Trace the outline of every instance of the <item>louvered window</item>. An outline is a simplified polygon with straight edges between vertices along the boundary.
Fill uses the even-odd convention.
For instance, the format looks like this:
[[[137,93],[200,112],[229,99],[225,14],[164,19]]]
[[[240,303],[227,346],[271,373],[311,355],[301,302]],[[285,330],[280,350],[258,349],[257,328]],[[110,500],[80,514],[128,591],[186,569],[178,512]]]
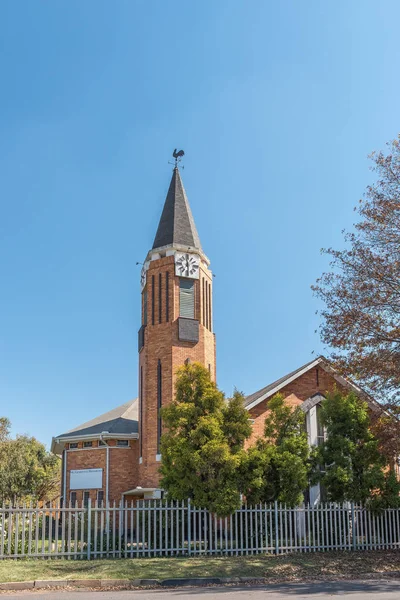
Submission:
[[[182,317],[194,319],[194,287],[195,283],[193,280],[185,279],[180,279],[180,316]]]

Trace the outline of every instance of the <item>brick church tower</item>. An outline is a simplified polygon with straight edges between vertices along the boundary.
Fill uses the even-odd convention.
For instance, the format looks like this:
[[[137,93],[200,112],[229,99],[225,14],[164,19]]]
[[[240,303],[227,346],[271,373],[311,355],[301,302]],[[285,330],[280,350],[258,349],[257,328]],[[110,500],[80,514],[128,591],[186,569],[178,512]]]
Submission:
[[[148,253],[141,272],[142,300],[142,325],[139,331],[139,479],[140,487],[155,490],[159,487],[160,441],[162,426],[159,409],[170,402],[173,397],[177,369],[187,361],[199,362],[209,369],[213,381],[216,375],[215,338],[212,325],[212,274],[208,267],[210,263],[203,251],[179,171],[176,164],[152,248]]]

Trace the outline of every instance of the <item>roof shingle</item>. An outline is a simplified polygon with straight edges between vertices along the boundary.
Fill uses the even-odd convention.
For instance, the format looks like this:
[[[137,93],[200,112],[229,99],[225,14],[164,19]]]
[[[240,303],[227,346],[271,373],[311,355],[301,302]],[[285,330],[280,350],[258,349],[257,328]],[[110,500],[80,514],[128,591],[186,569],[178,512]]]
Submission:
[[[201,244],[190,207],[182,181],[180,176],[179,169],[175,166],[169,188],[153,245],[153,249],[171,245],[180,245],[190,247],[194,249],[201,250]]]
[[[133,399],[93,419],[74,428],[63,434],[57,436],[57,439],[67,438],[72,436],[87,435],[93,435],[107,432],[111,434],[125,434],[138,433],[138,399]]]

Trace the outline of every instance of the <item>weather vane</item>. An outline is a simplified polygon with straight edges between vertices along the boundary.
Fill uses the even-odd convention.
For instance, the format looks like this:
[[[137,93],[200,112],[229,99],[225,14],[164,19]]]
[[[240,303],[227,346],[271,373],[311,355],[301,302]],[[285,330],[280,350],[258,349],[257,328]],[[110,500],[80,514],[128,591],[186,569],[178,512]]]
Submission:
[[[173,156],[175,160],[175,168],[176,168],[184,155],[185,154],[183,150],[181,150],[177,151],[176,147],[173,152]]]

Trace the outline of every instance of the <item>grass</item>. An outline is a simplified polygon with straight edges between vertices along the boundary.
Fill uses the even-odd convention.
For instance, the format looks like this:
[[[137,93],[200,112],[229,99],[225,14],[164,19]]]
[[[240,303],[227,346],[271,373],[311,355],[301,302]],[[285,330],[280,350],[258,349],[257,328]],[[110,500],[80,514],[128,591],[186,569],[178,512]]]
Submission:
[[[304,553],[277,556],[269,555],[258,555],[238,557],[186,557],[131,559],[100,559],[89,562],[60,559],[47,560],[39,559],[5,559],[0,561],[0,582],[23,581],[38,579],[133,579],[144,578],[159,579],[183,577],[242,577],[265,578],[272,582],[295,581],[317,579],[360,578],[382,575],[391,571],[400,571],[400,551]]]

